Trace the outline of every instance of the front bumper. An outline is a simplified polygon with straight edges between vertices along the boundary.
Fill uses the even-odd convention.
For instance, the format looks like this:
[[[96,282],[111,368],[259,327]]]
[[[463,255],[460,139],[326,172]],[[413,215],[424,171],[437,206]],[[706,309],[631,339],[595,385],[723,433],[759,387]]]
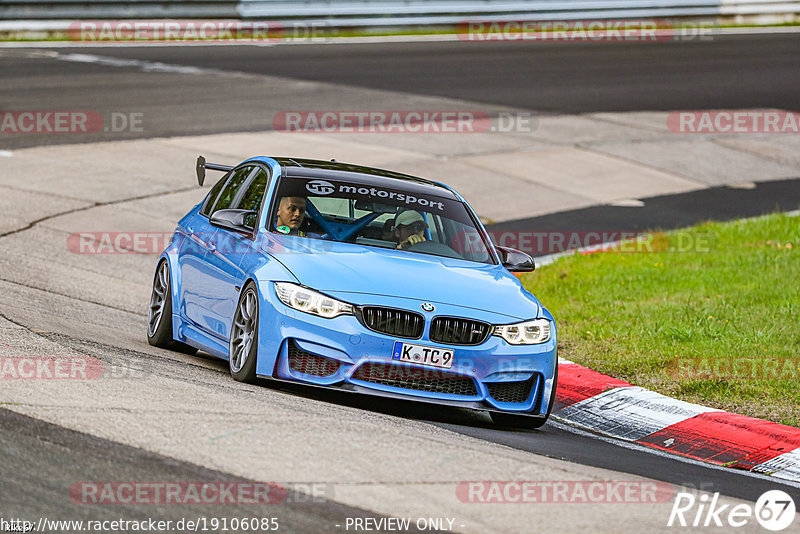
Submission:
[[[259,376],[396,398],[402,398],[468,408],[539,415],[548,413],[557,361],[555,326],[550,341],[539,345],[514,346],[495,336],[491,336],[478,346],[448,345],[431,341],[429,337],[430,320],[437,315],[463,317],[491,322],[498,317],[480,311],[437,303],[436,312],[424,313],[426,323],[421,339],[406,339],[375,332],[362,325],[356,317],[348,315],[326,319],[291,309],[278,300],[272,287],[264,283],[259,330],[259,350],[257,372]],[[392,352],[395,341],[455,350],[452,369],[443,369],[392,360]],[[368,296],[370,305],[420,310],[418,305],[399,306],[397,298]]]

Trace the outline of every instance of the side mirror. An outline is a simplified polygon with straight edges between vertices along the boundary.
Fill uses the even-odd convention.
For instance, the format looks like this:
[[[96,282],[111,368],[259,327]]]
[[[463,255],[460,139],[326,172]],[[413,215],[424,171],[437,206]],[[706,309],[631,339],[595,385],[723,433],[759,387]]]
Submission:
[[[254,232],[254,225],[248,223],[257,215],[257,211],[234,209],[225,209],[214,212],[210,219],[210,224],[215,227],[245,234],[251,236]]]
[[[507,247],[496,246],[495,247],[500,254],[502,263],[510,272],[517,273],[531,272],[535,270],[535,262],[531,256],[519,250]]]

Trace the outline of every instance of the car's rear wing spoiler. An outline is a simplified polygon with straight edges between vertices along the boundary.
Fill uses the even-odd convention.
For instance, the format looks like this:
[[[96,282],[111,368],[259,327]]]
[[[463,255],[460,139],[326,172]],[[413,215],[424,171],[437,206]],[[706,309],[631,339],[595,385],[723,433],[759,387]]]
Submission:
[[[201,155],[197,157],[196,170],[198,185],[201,186],[204,184],[205,176],[205,170],[207,169],[225,172],[227,172],[233,169],[233,166],[211,163],[207,163],[204,157]]]

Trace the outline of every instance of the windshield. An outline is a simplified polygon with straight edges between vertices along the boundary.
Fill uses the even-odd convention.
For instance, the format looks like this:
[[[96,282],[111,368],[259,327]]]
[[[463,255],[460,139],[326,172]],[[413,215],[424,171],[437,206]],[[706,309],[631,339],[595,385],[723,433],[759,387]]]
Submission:
[[[366,246],[401,250],[410,253],[425,254],[490,264],[494,263],[485,241],[463,203],[454,199],[430,194],[327,179],[284,177],[280,180],[270,219],[269,230],[280,234],[358,244]]]

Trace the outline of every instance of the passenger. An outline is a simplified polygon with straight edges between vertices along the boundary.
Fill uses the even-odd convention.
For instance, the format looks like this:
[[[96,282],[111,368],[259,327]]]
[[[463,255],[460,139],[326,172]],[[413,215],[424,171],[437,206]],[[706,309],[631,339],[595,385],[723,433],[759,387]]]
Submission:
[[[300,232],[300,227],[305,219],[307,202],[306,198],[302,197],[282,197],[279,202],[275,226],[275,230],[279,233],[286,235],[301,236],[306,236],[305,232]]]
[[[412,210],[401,212],[395,219],[395,225],[394,236],[398,243],[397,249],[404,250],[414,245],[427,240],[425,233],[428,227],[423,217],[419,212]]]

